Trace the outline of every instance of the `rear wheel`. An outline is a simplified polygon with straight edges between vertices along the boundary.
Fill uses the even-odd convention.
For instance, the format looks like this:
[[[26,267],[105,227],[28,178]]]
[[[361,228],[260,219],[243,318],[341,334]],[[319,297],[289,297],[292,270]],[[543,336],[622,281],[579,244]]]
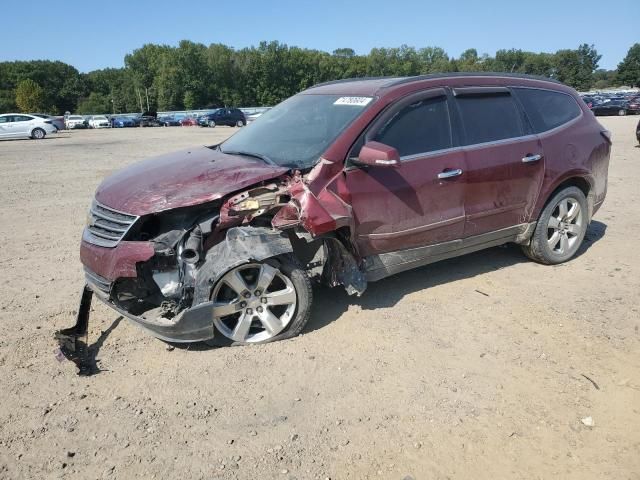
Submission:
[[[208,123],[208,126],[212,128],[214,128],[216,126],[216,122],[214,120],[210,120]]]
[[[529,245],[523,246],[523,250],[528,257],[540,263],[547,264],[556,264],[564,262],[573,257],[579,248],[584,238],[588,224],[588,205],[584,194],[578,187],[568,187],[558,192],[548,203],[542,212],[538,221]]]
[[[244,122],[242,120],[238,120],[236,123],[236,127],[242,127],[244,126]]]
[[[619,116],[623,116],[627,114],[626,110],[622,109],[621,108],[618,112],[618,113]]]
[[[39,139],[37,140],[44,139],[46,135],[46,133],[43,129],[39,128],[35,128],[31,133],[31,137],[34,139]]]
[[[306,272],[293,256],[283,256],[264,261],[244,264],[231,270],[221,277],[212,290],[211,299],[214,303],[213,313],[216,336],[206,343],[215,346],[257,344],[290,338],[299,334],[309,319],[312,300],[311,282]]]

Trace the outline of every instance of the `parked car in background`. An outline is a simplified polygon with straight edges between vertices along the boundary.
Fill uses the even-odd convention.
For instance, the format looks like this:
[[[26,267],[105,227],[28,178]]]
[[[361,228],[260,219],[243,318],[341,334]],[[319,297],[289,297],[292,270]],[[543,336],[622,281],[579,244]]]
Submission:
[[[93,129],[102,128],[110,128],[111,124],[108,118],[104,115],[95,115],[90,118],[88,122],[89,126],[89,128],[95,128]]]
[[[203,126],[214,127],[218,125],[234,126],[241,127],[247,125],[247,120],[243,112],[236,108],[221,108],[210,113],[203,115],[198,118],[198,125]]]
[[[312,312],[312,279],[344,287],[349,294],[363,294],[368,284],[416,267],[506,243],[519,244],[527,256],[543,265],[567,262],[580,250],[588,225],[605,200],[611,143],[609,135],[572,88],[545,78],[511,74],[450,73],[417,77],[342,80],[318,85],[289,98],[219,145],[194,147],[130,166],[106,178],[96,190],[79,251],[86,279],[76,326],[57,335],[63,347],[84,339],[93,295],[159,338],[177,342],[207,341],[220,345],[262,343],[294,337],[302,331]],[[540,273],[560,289],[566,286],[551,269]]]
[[[184,118],[180,120],[180,125],[183,126],[196,126],[198,125],[198,121],[196,118],[192,117],[184,117]]]
[[[581,96],[582,99],[588,107],[589,108],[591,109],[596,102],[594,98],[593,97],[585,96]]]
[[[158,121],[160,122],[162,126],[166,127],[175,126],[179,126],[181,125],[180,120],[180,118],[171,115],[168,115],[164,116],[158,117]]]
[[[54,116],[46,114],[38,113],[32,113],[28,114],[30,115],[42,118],[46,120],[50,120],[55,127],[59,130],[64,130],[65,128],[65,120],[63,116]]]
[[[112,117],[111,120],[111,126],[114,128],[137,127],[136,123],[133,118],[129,117]]]
[[[66,120],[66,125],[67,129],[84,129],[88,128],[88,122],[83,116],[79,115],[70,115]]]
[[[628,100],[627,108],[627,112],[630,114],[634,114],[635,115],[640,114],[640,97],[635,97]]]
[[[144,112],[140,118],[139,127],[158,127],[163,126],[162,122],[158,119],[157,112]]]
[[[611,100],[604,103],[597,104],[592,106],[591,111],[597,116],[607,116],[616,115],[623,116],[628,113],[628,102],[624,101],[616,100]]]
[[[24,138],[43,139],[48,134],[52,134],[58,131],[51,120],[28,114],[10,114],[0,114],[0,138]]]

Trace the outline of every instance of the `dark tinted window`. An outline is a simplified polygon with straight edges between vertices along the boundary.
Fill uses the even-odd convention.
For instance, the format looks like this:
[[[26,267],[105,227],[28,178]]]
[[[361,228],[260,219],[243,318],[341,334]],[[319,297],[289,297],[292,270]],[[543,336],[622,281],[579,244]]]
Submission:
[[[513,89],[522,103],[530,120],[536,132],[543,132],[557,127],[579,116],[581,110],[574,98],[569,95],[563,93],[547,90],[519,88]]]
[[[460,111],[467,145],[502,140],[523,135],[522,118],[514,100],[509,94],[494,94],[492,95],[466,95],[457,97],[457,101]]]
[[[451,134],[447,102],[445,97],[437,97],[419,101],[404,108],[399,111],[387,121],[373,139],[374,140],[396,148],[401,156],[405,156],[448,148],[452,146]]]
[[[13,117],[13,121],[16,122],[27,122],[32,120],[32,118],[31,117],[20,115],[18,115]]]

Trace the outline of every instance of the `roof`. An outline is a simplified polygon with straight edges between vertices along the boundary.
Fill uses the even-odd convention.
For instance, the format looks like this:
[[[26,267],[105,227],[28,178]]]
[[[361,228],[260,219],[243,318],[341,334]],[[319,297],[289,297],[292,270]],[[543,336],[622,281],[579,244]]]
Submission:
[[[443,79],[448,78],[495,77],[542,81],[562,85],[559,81],[551,78],[535,75],[512,73],[490,72],[451,72],[407,77],[369,77],[344,79],[326,82],[315,85],[304,91],[310,93],[339,93],[348,91],[350,94],[369,95],[374,95],[383,90],[397,86],[421,81]]]

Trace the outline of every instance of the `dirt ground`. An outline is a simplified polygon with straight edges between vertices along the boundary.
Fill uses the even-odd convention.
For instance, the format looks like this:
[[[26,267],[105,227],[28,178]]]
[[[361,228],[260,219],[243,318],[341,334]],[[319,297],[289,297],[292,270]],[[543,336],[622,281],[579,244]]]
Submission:
[[[77,246],[95,186],[110,172],[143,158],[198,144],[211,144],[233,133],[234,129],[167,128],[75,131],[42,141],[0,141],[0,283],[0,321],[5,333],[0,339],[0,478],[5,479],[150,479],[365,479],[640,479],[640,151],[633,133],[638,116],[600,119],[615,135],[607,200],[589,228],[580,256],[564,265],[549,267],[529,262],[516,247],[497,248],[425,267],[371,285],[362,299],[349,297],[340,289],[318,291],[312,320],[302,337],[262,346],[216,349],[198,345],[171,350],[96,301],[88,336],[101,371],[92,377],[77,377],[73,363],[55,361],[53,331],[72,324],[84,281]],[[591,428],[581,421],[591,416]]]

